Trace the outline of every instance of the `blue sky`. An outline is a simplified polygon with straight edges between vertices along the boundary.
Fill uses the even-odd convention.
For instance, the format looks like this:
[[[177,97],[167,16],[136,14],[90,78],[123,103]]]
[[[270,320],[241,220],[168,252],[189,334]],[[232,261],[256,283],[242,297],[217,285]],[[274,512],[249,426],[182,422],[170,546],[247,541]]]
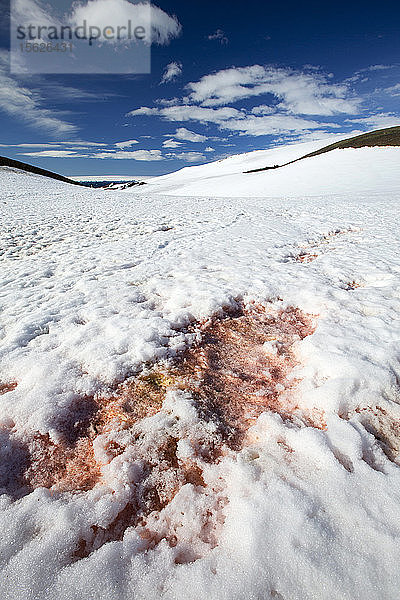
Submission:
[[[276,144],[322,138],[344,133],[354,133],[400,124],[400,9],[397,2],[295,2],[275,3],[251,0],[241,3],[223,0],[213,2],[161,1],[156,4],[165,14],[165,23],[175,15],[175,26],[160,44],[153,44],[151,73],[144,75],[14,75],[9,72],[8,41],[4,27],[0,60],[0,154],[68,175],[154,175],[167,173],[183,167],[216,160],[231,154],[270,147]],[[126,0],[106,0],[111,4]]]

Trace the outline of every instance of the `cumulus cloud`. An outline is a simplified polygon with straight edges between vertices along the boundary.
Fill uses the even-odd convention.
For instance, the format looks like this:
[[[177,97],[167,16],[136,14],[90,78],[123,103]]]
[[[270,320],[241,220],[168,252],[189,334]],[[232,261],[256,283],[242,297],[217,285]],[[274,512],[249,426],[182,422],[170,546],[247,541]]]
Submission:
[[[223,30],[219,29],[218,28],[215,32],[207,36],[209,41],[218,41],[222,45],[226,45],[230,42],[228,38],[225,34]]]
[[[133,4],[127,0],[88,0],[74,6],[68,21],[75,26],[81,25],[85,20],[92,26],[96,26],[102,31],[107,27],[113,27],[116,32],[118,26],[124,26],[130,20],[132,24],[143,26],[145,33],[144,41],[160,45],[167,45],[174,38],[178,37],[181,31],[181,25],[175,16],[171,16],[158,7],[145,2]],[[122,39],[125,43],[128,39],[123,37],[127,32],[121,32]],[[101,39],[115,44],[116,39]]]
[[[329,131],[341,126],[332,119],[328,121],[322,117],[339,117],[357,115],[361,109],[362,99],[354,94],[349,83],[334,83],[332,75],[323,73],[316,67],[309,66],[299,70],[270,66],[251,65],[253,66],[226,69],[207,75],[195,82],[189,83],[186,87],[187,94],[180,98],[175,98],[170,101],[156,103],[154,107],[143,107],[130,111],[129,116],[156,116],[171,122],[194,122],[217,125],[219,129],[249,136],[286,135],[292,138],[299,135],[305,136],[314,131]],[[186,128],[179,128],[176,134],[168,137],[189,141],[204,141],[208,138],[199,134],[191,135]],[[239,108],[239,103],[250,98],[261,99],[264,102],[252,107]]]
[[[199,142],[203,142],[209,139],[205,136],[191,131],[185,128],[178,128],[175,133],[176,134],[172,134],[172,137],[174,137],[179,140],[187,141],[196,143]]]
[[[275,114],[264,116],[257,116],[230,107],[210,108],[199,106],[184,105],[175,107],[151,108],[143,107],[128,114],[132,116],[145,115],[157,115],[169,121],[192,121],[204,123],[213,123],[219,126],[220,130],[235,131],[242,135],[259,136],[301,131],[320,128],[322,126],[330,128],[338,127],[333,123],[324,123],[287,114]]]
[[[48,109],[43,106],[44,100],[37,89],[31,89],[26,86],[21,84],[17,78],[10,75],[8,71],[8,52],[4,51],[0,53],[0,110],[7,114],[13,118],[22,120],[36,128],[52,132],[59,135],[67,135],[76,132],[77,128],[73,125],[65,121],[57,111]]]
[[[128,151],[120,150],[115,152],[111,151],[99,152],[91,156],[91,158],[124,160],[126,159],[140,161],[160,161],[164,159],[160,150],[146,150]]]
[[[128,140],[126,141],[116,142],[114,145],[120,149],[124,149],[132,146],[139,143],[137,140]]]
[[[188,121],[198,121],[204,123],[216,123],[218,124],[233,118],[244,118],[245,114],[236,109],[228,107],[214,108],[208,108],[200,106],[190,105],[176,105],[178,106],[156,107],[142,107],[129,112],[127,116],[148,116],[157,115],[162,117],[169,121],[175,121],[179,122]]]
[[[271,114],[275,111],[274,107],[266,105],[261,105],[254,107],[251,109],[251,113],[255,115],[262,115]]]
[[[168,83],[174,80],[181,75],[182,71],[182,64],[177,62],[170,62],[166,67],[164,72],[160,83],[163,84]]]
[[[182,142],[177,141],[172,139],[167,139],[162,144],[164,148],[176,148],[182,145]]]
[[[156,6],[152,5],[151,8],[152,42],[161,45],[165,45],[169,43],[171,39],[179,36],[181,32],[182,28],[176,16],[170,16]]]
[[[352,95],[348,86],[330,82],[329,77],[314,70],[304,71],[296,71],[292,69],[267,66],[254,65],[249,67],[225,69],[205,76],[196,82],[189,83],[187,87],[190,93],[190,100],[203,106],[221,106],[254,96],[271,95],[280,110],[284,110],[293,114],[331,116],[339,113],[356,114],[359,109],[360,100]]]
[[[90,26],[98,27],[102,33],[106,27],[113,27],[116,32],[117,28],[125,26],[131,21],[133,29],[137,26],[143,27],[145,31],[144,40],[148,43],[166,45],[174,38],[179,37],[181,30],[181,26],[177,18],[169,15],[160,8],[146,2],[132,3],[127,0],[82,0],[72,4],[71,12],[65,15],[57,14],[53,8],[42,0],[13,0],[12,16],[19,25],[27,26],[32,23],[38,26],[59,28],[63,25],[68,25],[76,27],[81,26],[86,21]],[[128,39],[127,30],[120,30],[120,39],[125,43],[135,41],[134,36]],[[101,36],[100,41],[114,44],[118,42],[117,38]],[[42,31],[43,38],[46,32]]]
[[[172,156],[177,159],[182,160],[189,163],[200,162],[206,159],[205,155],[199,152],[195,152],[191,151],[193,152],[185,152],[173,154]]]

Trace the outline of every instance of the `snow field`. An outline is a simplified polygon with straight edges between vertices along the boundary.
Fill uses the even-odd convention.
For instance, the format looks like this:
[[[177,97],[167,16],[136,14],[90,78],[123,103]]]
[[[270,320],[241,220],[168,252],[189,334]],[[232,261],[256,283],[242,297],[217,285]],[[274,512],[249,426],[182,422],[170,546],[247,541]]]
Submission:
[[[144,185],[139,194],[81,189],[4,169],[2,176],[1,232],[0,417],[1,590],[3,599],[181,598],[244,599],[396,599],[400,583],[398,558],[400,481],[399,470],[399,269],[399,194],[389,185],[373,190],[291,198],[216,198],[196,196],[192,198],[155,195]],[[115,427],[115,442],[124,447],[122,454],[109,454],[114,420],[92,444],[101,475],[94,486],[78,491],[39,487],[31,491],[16,481],[31,458],[25,453],[34,436],[43,435],[49,445],[65,443],[65,432],[75,428],[76,410],[84,398],[111,397],[120,383],[156,363],[168,364],[197,340],[191,325],[234,312],[240,303],[260,305],[274,315],[295,306],[314,321],[315,332],[292,342],[293,362],[277,393],[295,410],[291,420],[276,406],[265,407],[247,429],[245,442],[236,448],[221,440],[222,453],[215,460],[193,450],[205,448],[219,435],[213,420],[204,419],[190,390],[171,389],[163,396],[161,408],[126,429]],[[126,527],[132,517],[132,491],[140,491],[148,465],[156,488],[160,477],[174,488],[181,471],[186,473],[173,498],[143,512],[141,521]],[[277,340],[265,340],[265,356],[272,362]],[[200,469],[188,475],[183,465],[190,463]],[[321,427],[309,419],[320,414]]]

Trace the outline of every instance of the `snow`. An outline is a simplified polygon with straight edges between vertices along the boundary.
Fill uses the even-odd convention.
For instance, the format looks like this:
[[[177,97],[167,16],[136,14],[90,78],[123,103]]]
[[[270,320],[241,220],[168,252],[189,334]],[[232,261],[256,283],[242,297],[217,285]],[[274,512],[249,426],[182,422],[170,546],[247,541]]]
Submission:
[[[400,336],[400,288],[398,148],[339,150],[270,172],[244,176],[241,171],[305,154],[302,146],[232,158],[160,178],[129,192],[86,189],[1,167],[0,418],[0,591],[4,600],[146,599],[335,599],[394,600],[400,588],[399,540],[400,464],[400,369],[398,343]],[[90,399],[115,394],[116,385],[154,363],[168,365],[180,351],[193,345],[199,334],[190,325],[255,303],[278,321],[292,305],[308,315],[315,327],[303,338],[292,338],[288,371],[278,388],[281,405],[293,411],[290,419],[281,408],[264,410],[251,425],[240,448],[221,442],[219,458],[202,454],[219,435],[214,420],[204,418],[191,391],[169,386],[162,405],[128,428],[112,431],[120,404],[109,410],[114,419],[93,441],[94,458],[101,477],[94,486],[75,491],[39,485],[30,488],[17,477],[30,472],[33,481],[45,481],[59,465],[40,453],[43,444],[50,448],[63,447],[65,432],[74,428],[79,402],[90,409]],[[143,513],[141,520],[128,527],[133,493],[145,494],[153,488],[168,494],[189,464],[194,472],[180,483],[172,499]],[[260,349],[270,361],[287,359],[279,356],[280,341],[270,337]],[[121,452],[112,455],[110,442],[121,445]],[[170,452],[180,466],[172,469]]]
[[[129,182],[133,180],[138,181],[146,181],[152,179],[152,176],[143,176],[129,175],[131,176],[123,175],[96,175],[98,176],[90,175],[78,175],[80,176],[73,175],[68,178],[80,182],[93,182],[104,181],[112,183],[116,181],[121,182],[125,181]]]
[[[398,167],[400,159],[400,148],[394,147],[347,149],[339,149],[275,169],[256,173],[244,173],[246,171],[279,165],[298,159],[325,146],[326,142],[310,142],[264,151],[257,151],[231,157],[205,165],[187,167],[174,173],[149,180],[142,190],[142,194],[155,193],[179,196],[246,197],[290,197],[356,193],[361,192],[379,192],[383,189],[395,191],[400,191],[400,180]]]

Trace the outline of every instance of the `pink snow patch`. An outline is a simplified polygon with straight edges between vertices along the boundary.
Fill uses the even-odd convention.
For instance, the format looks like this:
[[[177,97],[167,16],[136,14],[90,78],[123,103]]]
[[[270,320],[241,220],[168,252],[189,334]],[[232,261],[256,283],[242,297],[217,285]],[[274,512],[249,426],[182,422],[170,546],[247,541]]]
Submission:
[[[73,419],[75,429],[60,443],[53,442],[47,435],[35,434],[27,440],[28,463],[23,476],[28,488],[49,487],[56,493],[86,491],[97,485],[107,485],[104,475],[114,460],[137,466],[137,474],[130,484],[130,497],[107,527],[92,525],[90,535],[80,541],[74,555],[77,560],[88,555],[109,541],[121,540],[128,527],[137,527],[145,547],[150,548],[164,538],[172,548],[177,544],[177,534],[171,520],[161,518],[165,510],[188,483],[202,496],[203,528],[198,534],[203,545],[214,547],[217,543],[217,531],[223,521],[224,496],[209,488],[204,472],[207,465],[217,462],[229,452],[238,451],[248,443],[247,431],[264,411],[275,411],[285,420],[302,418],[305,425],[325,429],[323,414],[301,412],[296,401],[296,380],[290,375],[297,364],[295,343],[312,334],[315,328],[313,317],[294,307],[279,310],[255,304],[249,304],[232,313],[193,325],[192,329],[200,333],[200,341],[180,355],[170,367],[157,366],[124,382],[111,396],[82,398],[82,407],[75,407],[80,419]],[[185,433],[185,441],[192,452],[184,458],[177,448],[181,439],[178,428],[160,430],[157,435],[146,425],[149,417],[165,414],[163,404],[169,390],[183,391],[192,397],[200,428]],[[194,560],[204,551],[192,549],[191,553],[176,557],[178,563]]]

